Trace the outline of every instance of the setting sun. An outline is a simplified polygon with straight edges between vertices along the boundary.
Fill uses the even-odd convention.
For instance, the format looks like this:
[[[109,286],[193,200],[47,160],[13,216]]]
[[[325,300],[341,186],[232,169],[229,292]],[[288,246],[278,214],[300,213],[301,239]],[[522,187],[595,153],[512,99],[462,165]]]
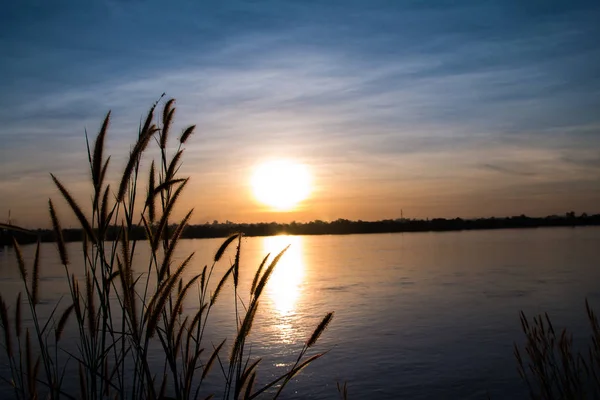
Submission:
[[[279,160],[265,163],[258,166],[254,172],[251,183],[253,192],[255,197],[258,201],[275,209],[281,211],[285,211],[293,209],[298,203],[307,198],[311,190],[311,178],[307,167],[303,165],[286,160]]]

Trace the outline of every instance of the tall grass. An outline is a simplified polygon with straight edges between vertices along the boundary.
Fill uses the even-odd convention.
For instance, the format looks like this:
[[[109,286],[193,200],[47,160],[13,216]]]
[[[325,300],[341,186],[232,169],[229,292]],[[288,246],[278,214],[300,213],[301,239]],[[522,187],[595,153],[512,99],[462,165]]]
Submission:
[[[514,349],[519,375],[528,388],[531,399],[600,399],[600,325],[596,316],[586,299],[586,310],[591,329],[591,342],[585,351],[579,351],[573,345],[573,336],[564,329],[560,333],[556,331],[548,314],[535,316],[531,321],[521,312],[521,324],[526,340],[522,348],[515,344]]]
[[[198,269],[193,252],[181,261],[176,261],[175,255],[182,233],[194,212],[190,209],[181,221],[173,225],[171,216],[189,180],[178,176],[185,145],[196,127],[191,126],[183,131],[175,144],[175,153],[168,154],[175,111],[174,100],[168,100],[159,116],[155,115],[157,103],[152,107],[138,133],[138,138],[130,153],[116,190],[105,181],[111,158],[104,155],[104,146],[110,122],[109,111],[92,146],[86,137],[92,189],[91,214],[86,214],[59,178],[51,176],[62,198],[78,221],[84,233],[82,246],[83,260],[72,261],[64,241],[59,217],[53,201],[48,201],[49,213],[55,235],[57,249],[69,289],[67,306],[57,304],[47,320],[38,315],[40,276],[44,269],[38,242],[32,267],[27,265],[18,243],[13,241],[23,287],[12,308],[0,295],[0,319],[4,338],[3,345],[11,372],[11,377],[1,377],[12,387],[16,399],[37,398],[136,399],[195,398],[253,399],[261,395],[277,398],[295,375],[324,354],[312,350],[334,315],[328,312],[307,339],[294,364],[279,376],[259,385],[257,378],[262,359],[250,356],[247,344],[264,289],[286,248],[271,259],[267,255],[255,273],[250,293],[242,296],[239,280],[242,233],[234,234],[225,240],[214,256],[212,265]],[[214,346],[205,340],[205,333],[210,330],[210,315],[225,284],[232,284],[235,308],[235,336]],[[129,239],[133,230],[143,226],[150,251],[150,259],[140,259],[136,254],[137,241]],[[142,159],[153,142],[158,146],[158,159],[150,162],[147,177],[142,181]],[[210,373],[220,375],[224,383],[221,393],[206,393],[205,384]],[[223,256],[227,248],[236,245],[234,259],[221,277],[216,276],[216,265],[226,263]],[[76,343],[63,344],[63,335],[67,325],[76,328]],[[196,310],[191,314],[183,312],[183,303],[192,298],[197,299]],[[23,332],[24,304],[34,324]],[[75,263],[83,265],[84,275],[80,281],[73,272]],[[106,241],[109,228],[119,231],[117,240]],[[186,280],[184,272],[192,266],[200,272]],[[78,375],[65,386],[66,374],[75,370]],[[135,271],[133,265],[146,267],[141,273]],[[157,345],[162,356],[153,354]]]

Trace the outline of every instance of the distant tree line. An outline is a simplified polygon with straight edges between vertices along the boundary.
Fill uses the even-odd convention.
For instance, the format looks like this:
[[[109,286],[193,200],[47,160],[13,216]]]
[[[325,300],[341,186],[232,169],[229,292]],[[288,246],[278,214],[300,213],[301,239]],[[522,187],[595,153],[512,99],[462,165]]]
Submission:
[[[213,238],[226,237],[235,232],[242,232],[248,236],[271,236],[280,234],[301,235],[329,235],[410,232],[445,231],[553,227],[600,226],[600,214],[590,215],[584,213],[578,216],[573,211],[561,216],[555,215],[544,217],[528,217],[524,215],[500,218],[496,217],[471,219],[456,218],[452,219],[441,218],[427,219],[390,219],[375,221],[370,221],[339,219],[332,221],[317,220],[305,223],[301,222],[281,223],[272,222],[268,223],[236,223],[228,221],[223,223],[216,221],[210,223],[187,226],[182,234],[182,238]],[[10,236],[13,235],[19,243],[31,243],[36,241],[38,237],[44,242],[54,241],[54,235],[51,230],[39,229],[28,232],[14,231],[3,229],[0,233],[0,245],[9,245],[11,241]],[[63,234],[66,241],[82,241],[82,229],[64,229]],[[129,234],[131,239],[141,240],[145,239],[145,232],[141,227]],[[116,238],[119,229],[112,227],[106,236],[111,240]],[[175,224],[169,228],[175,229]]]

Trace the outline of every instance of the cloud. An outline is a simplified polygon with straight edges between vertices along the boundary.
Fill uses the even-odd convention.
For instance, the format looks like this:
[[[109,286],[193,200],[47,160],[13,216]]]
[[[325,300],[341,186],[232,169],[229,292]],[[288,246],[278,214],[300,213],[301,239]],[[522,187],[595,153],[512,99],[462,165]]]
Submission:
[[[509,175],[526,176],[534,176],[537,175],[533,172],[525,170],[520,170],[511,166],[505,166],[485,163],[481,165],[483,168]]]
[[[4,56],[0,71],[6,83],[0,94],[0,109],[3,170],[0,183],[16,182],[23,175],[37,178],[45,169],[58,170],[77,183],[87,177],[72,167],[84,144],[83,129],[94,135],[108,109],[114,110],[107,150],[117,159],[125,157],[147,109],[164,90],[178,101],[176,130],[197,123],[198,132],[185,154],[191,171],[210,181],[216,175],[230,186],[242,184],[239,175],[258,160],[282,155],[310,162],[321,178],[337,188],[340,204],[352,193],[359,202],[360,192],[348,186],[368,183],[391,198],[409,182],[434,182],[455,191],[490,189],[490,173],[503,177],[492,182],[504,188],[524,180],[593,182],[598,155],[583,152],[600,145],[600,120],[597,113],[600,102],[600,50],[597,45],[599,8],[593,1],[562,5],[541,3],[533,8],[520,2],[468,2],[450,7],[443,1],[420,4],[391,5],[385,2],[260,2],[206,3],[204,8],[191,1],[165,8],[159,2],[107,1],[89,5],[67,2],[54,6],[11,5],[0,21],[0,50]],[[1,196],[11,196],[7,185],[0,189]]]

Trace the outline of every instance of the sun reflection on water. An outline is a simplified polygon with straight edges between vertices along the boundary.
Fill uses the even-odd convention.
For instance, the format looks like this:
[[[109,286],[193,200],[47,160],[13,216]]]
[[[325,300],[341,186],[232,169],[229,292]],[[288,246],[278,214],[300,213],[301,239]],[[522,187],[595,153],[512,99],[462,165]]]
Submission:
[[[295,315],[296,304],[301,294],[301,287],[304,276],[304,267],[302,255],[302,238],[298,236],[280,236],[263,237],[263,246],[265,254],[271,252],[272,258],[280,252],[288,245],[291,245],[279,261],[271,277],[267,287],[267,293],[273,304],[273,308],[283,317]]]

